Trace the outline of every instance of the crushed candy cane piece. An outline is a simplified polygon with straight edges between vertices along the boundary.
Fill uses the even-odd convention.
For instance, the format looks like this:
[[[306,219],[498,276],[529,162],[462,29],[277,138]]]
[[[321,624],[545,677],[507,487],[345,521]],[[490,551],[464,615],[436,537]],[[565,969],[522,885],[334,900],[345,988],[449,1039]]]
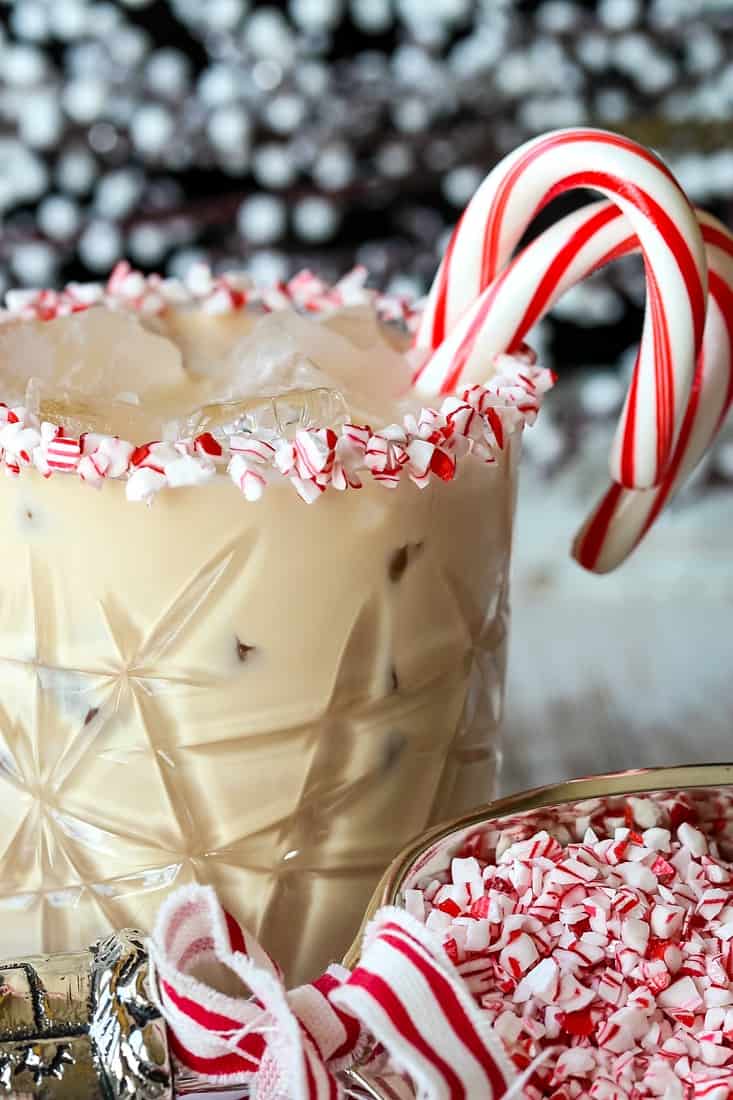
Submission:
[[[729,796],[725,811],[701,822],[694,806],[681,799],[627,798],[621,814],[600,813],[590,804],[578,815],[576,836],[560,825],[527,835],[521,816],[504,828],[472,833],[445,871],[420,890],[414,881],[404,899],[411,913],[435,932],[519,1071],[528,1073],[522,1096],[529,1100],[580,1100],[585,1096],[609,1100],[711,1100],[733,1100],[733,869],[720,853],[733,854],[733,797]]]
[[[524,348],[513,355],[497,355],[492,378],[483,386],[474,384],[461,394],[447,396],[438,406],[404,414],[401,422],[374,429],[366,425],[316,426],[298,430],[294,440],[269,428],[246,435],[234,434],[235,424],[170,442],[124,440],[92,433],[77,439],[60,424],[41,424],[31,410],[0,403],[0,464],[8,476],[19,476],[25,468],[34,467],[46,478],[58,473],[74,473],[97,490],[109,479],[128,479],[126,498],[150,504],[160,490],[205,484],[218,472],[227,474],[249,502],[258,501],[271,480],[286,477],[303,500],[312,504],[328,489],[339,491],[360,489],[364,473],[386,488],[395,488],[406,478],[422,490],[435,480],[452,481],[465,457],[488,464],[495,463],[511,431],[534,422],[544,394],[555,382],[552,373],[536,366]],[[382,320],[398,324],[405,332],[415,331],[423,305],[385,296],[366,286],[367,270],[357,268],[331,287],[307,270],[272,288],[257,288],[246,275],[234,272],[214,276],[204,265],[193,265],[184,282],[136,272],[124,261],[115,267],[106,286],[71,284],[61,291],[11,290],[6,296],[6,310],[0,309],[0,324],[19,321],[48,321],[96,306],[155,315],[173,307],[196,307],[213,316],[243,309],[263,313],[286,308],[327,315],[347,306],[370,306]]]

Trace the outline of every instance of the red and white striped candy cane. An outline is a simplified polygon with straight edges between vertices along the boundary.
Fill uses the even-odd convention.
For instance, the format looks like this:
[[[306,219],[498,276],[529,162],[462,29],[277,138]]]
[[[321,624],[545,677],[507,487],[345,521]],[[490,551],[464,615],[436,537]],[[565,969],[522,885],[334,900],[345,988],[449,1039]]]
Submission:
[[[492,281],[453,327],[427,364],[450,365],[456,380],[486,371],[486,364],[500,351],[517,352],[533,324],[550,310],[567,290],[604,264],[638,248],[638,238],[619,207],[605,200],[585,207],[555,223],[518,254]]]
[[[722,224],[704,212],[698,212],[708,257],[709,277],[709,297],[703,344],[699,357],[690,397],[676,447],[662,482],[656,488],[645,490],[629,490],[615,484],[610,487],[575,540],[573,554],[581,565],[596,572],[609,572],[630,553],[646,534],[667,502],[690,475],[718,433],[733,402],[733,235]]]
[[[574,552],[581,564],[595,571],[607,571],[620,563],[643,537],[671,495],[699,462],[721,425],[732,398],[731,332],[733,308],[731,256],[733,238],[726,228],[705,212],[698,211],[710,274],[710,292],[703,343],[680,435],[669,467],[658,488],[629,492],[616,485],[610,489],[576,540]],[[530,328],[569,289],[608,262],[639,249],[639,242],[628,220],[612,202],[604,201],[587,206],[560,220],[534,240],[494,280],[445,341],[449,354],[459,360],[475,353],[475,341],[483,323],[500,330],[508,350],[520,348]]]
[[[461,384],[485,381],[486,367],[506,346],[501,325],[494,330],[490,311],[478,327],[473,354],[454,361],[444,341],[506,265],[525,230],[539,210],[557,195],[578,188],[591,188],[605,194],[626,215],[640,243],[646,265],[648,301],[639,361],[627,396],[612,456],[613,478],[633,488],[658,484],[670,459],[685,410],[704,327],[707,282],[704,248],[696,218],[683,191],[667,168],[651,151],[620,135],[592,129],[573,129],[554,132],[533,140],[509,155],[489,174],[465,210],[449,244],[430,293],[417,336],[417,346],[436,351],[414,376],[415,388],[426,396],[454,392]],[[543,275],[534,271],[532,285]]]

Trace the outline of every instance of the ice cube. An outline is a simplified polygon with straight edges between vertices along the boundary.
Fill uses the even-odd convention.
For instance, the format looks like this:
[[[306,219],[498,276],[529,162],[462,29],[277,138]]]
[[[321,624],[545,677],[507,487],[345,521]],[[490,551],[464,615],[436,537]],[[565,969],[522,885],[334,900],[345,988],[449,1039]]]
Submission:
[[[343,395],[336,390],[320,387],[312,390],[294,390],[273,398],[270,402],[277,429],[287,437],[292,437],[296,431],[303,428],[322,427],[338,428],[349,420],[349,411]]]
[[[98,396],[71,388],[61,389],[35,378],[31,378],[26,389],[25,406],[41,420],[64,426],[67,433],[76,436],[89,432],[118,436],[129,441],[140,442],[154,439],[160,435],[160,418],[152,409],[133,400],[131,394],[119,394],[117,400]]]
[[[274,396],[295,390],[334,390],[341,394],[354,419],[379,422],[393,419],[395,403],[409,391],[411,370],[406,358],[389,343],[372,310],[353,307],[324,318],[303,316],[291,310],[276,311],[258,320],[250,334],[233,347],[230,358],[230,392],[221,395],[226,400],[269,394]]]
[[[382,321],[372,305],[360,305],[341,309],[323,318],[322,324],[329,329],[344,336],[351,343],[360,348],[372,348],[384,343],[400,353],[407,352],[412,342],[410,335],[401,323]]]
[[[339,427],[349,420],[349,411],[342,395],[333,389],[320,387],[313,389],[290,390],[281,395],[266,395],[240,400],[207,404],[193,411],[182,425],[176,422],[165,431],[168,438],[189,437],[205,432],[253,432],[260,429],[275,430],[287,438],[292,438],[298,429],[314,427]]]
[[[187,372],[199,378],[209,378],[218,376],[226,367],[232,347],[249,333],[261,314],[243,309],[224,314],[209,313],[199,308],[173,308],[165,311],[161,316],[144,321],[147,326],[172,340],[179,349]]]
[[[120,392],[134,392],[143,401],[146,396],[167,391],[186,381],[186,376],[179,350],[171,341],[146,329],[137,316],[129,312],[95,307],[82,312],[48,321],[23,321],[6,323],[0,326],[0,361],[2,365],[3,393],[23,394],[30,377],[37,378],[51,392],[76,391],[113,401]]]

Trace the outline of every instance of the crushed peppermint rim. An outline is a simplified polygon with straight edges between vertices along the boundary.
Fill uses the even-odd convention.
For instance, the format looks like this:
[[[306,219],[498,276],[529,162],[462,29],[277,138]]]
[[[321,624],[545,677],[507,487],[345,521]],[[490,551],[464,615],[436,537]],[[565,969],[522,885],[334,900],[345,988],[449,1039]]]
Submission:
[[[404,892],[404,907],[435,933],[518,1070],[525,1073],[522,1095],[528,1100],[577,1100],[640,1100],[649,1096],[675,1100],[729,1100],[733,1095],[733,821],[733,795],[722,791],[706,794],[707,803],[680,792],[579,805],[575,821],[546,814],[537,832],[538,815],[533,815],[530,829],[520,816],[472,833],[444,873]]]
[[[405,415],[401,422],[374,430],[367,425],[309,426],[298,429],[293,438],[276,429],[260,428],[246,432],[234,425],[171,441],[131,441],[90,431],[77,437],[62,424],[42,421],[27,407],[0,402],[0,463],[9,477],[18,476],[25,468],[35,468],[45,478],[57,473],[76,474],[87,484],[100,489],[107,479],[125,479],[127,499],[149,503],[161,489],[205,484],[219,473],[226,473],[249,501],[258,501],[270,480],[289,479],[302,499],[311,504],[329,487],[340,491],[362,487],[364,476],[392,488],[406,477],[421,489],[435,477],[447,482],[454,478],[459,460],[470,454],[487,464],[495,461],[510,432],[535,420],[543,395],[555,381],[551,372],[536,366],[533,353],[525,347],[517,353],[496,357],[495,374],[484,386],[473,385],[441,400],[440,406]],[[48,321],[99,306],[154,316],[176,307],[195,306],[214,316],[248,308],[263,313],[291,307],[302,313],[331,313],[347,306],[372,305],[381,318],[414,333],[422,307],[404,298],[385,295],[366,287],[367,271],[359,266],[331,287],[307,270],[270,288],[257,287],[245,273],[214,275],[204,265],[194,265],[185,281],[141,274],[122,261],[105,284],[71,284],[62,291],[14,290],[6,292],[6,309],[0,312],[0,324],[29,320]]]

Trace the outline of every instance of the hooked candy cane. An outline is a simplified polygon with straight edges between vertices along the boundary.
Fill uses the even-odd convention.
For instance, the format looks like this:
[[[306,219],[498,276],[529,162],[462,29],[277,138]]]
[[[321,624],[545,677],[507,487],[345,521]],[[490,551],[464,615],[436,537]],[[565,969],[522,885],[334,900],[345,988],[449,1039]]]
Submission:
[[[493,348],[514,352],[519,350],[527,332],[540,317],[547,313],[567,290],[602,265],[631,251],[638,246],[637,238],[620,209],[606,200],[583,208],[555,223],[518,254],[483,291],[470,308],[454,326],[431,359],[451,364],[457,378],[469,372],[463,369],[468,365],[472,374],[486,369],[485,339],[489,339]]]
[[[698,223],[686,197],[669,170],[651,151],[620,135],[590,128],[555,131],[529,142],[501,161],[484,181],[465,210],[449,244],[432,287],[416,338],[417,347],[434,351],[416,373],[413,385],[425,396],[453,392],[463,383],[485,381],[486,364],[506,348],[500,316],[495,331],[490,307],[477,327],[472,354],[453,360],[451,333],[507,264],[516,245],[538,211],[557,195],[580,187],[603,192],[626,215],[640,244],[646,264],[648,300],[639,358],[624,407],[612,454],[612,474],[617,481],[634,488],[658,484],[670,459],[685,410],[704,327],[707,288],[705,254]]]
[[[698,212],[708,257],[710,293],[703,342],[689,401],[676,447],[667,471],[658,487],[646,490],[628,490],[617,484],[610,487],[576,538],[572,552],[581,565],[595,572],[607,572],[614,568],[635,548],[648,531],[665,505],[692,472],[718,433],[733,402],[733,235],[721,223],[705,212]]]
[[[594,571],[608,571],[620,563],[635,547],[657,517],[664,504],[695,467],[719,430],[733,395],[733,237],[723,225],[704,212],[698,210],[710,273],[710,291],[703,343],[680,435],[669,468],[657,489],[633,491],[614,484],[585,525],[574,546],[574,554],[581,564]],[[639,241],[619,208],[604,200],[585,207],[561,219],[533,241],[494,280],[445,341],[451,355],[459,360],[474,353],[476,336],[485,320],[500,332],[508,351],[518,350],[532,325],[557,302],[568,289],[608,262],[639,249]]]

